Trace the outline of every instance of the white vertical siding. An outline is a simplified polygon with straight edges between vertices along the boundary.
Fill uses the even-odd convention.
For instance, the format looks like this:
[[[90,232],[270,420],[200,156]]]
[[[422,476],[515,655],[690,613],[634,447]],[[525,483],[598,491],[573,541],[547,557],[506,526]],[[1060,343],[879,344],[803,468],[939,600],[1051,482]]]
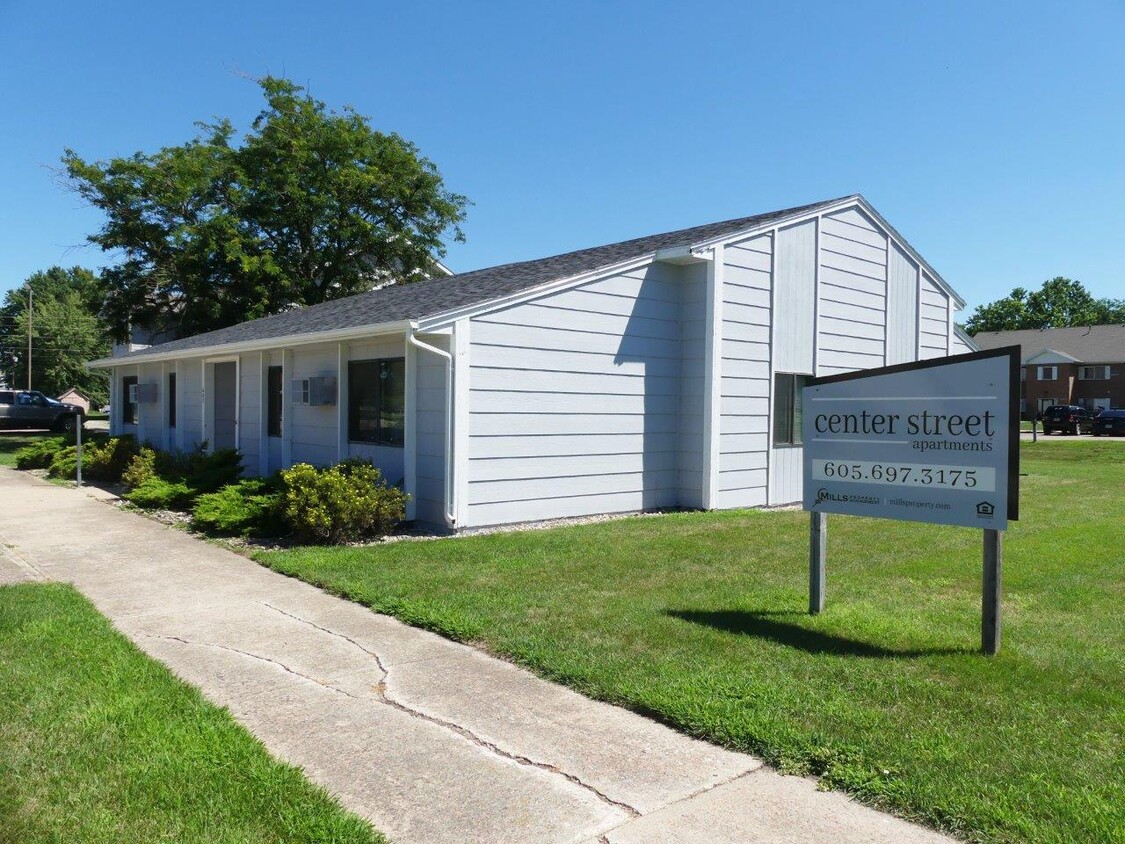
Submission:
[[[773,330],[774,372],[812,373],[814,361],[814,336],[816,281],[816,220],[778,230],[774,267]],[[838,278],[824,280],[834,291],[842,280]]]
[[[470,428],[467,526],[605,512],[619,512],[678,504],[681,352],[679,268],[655,264],[472,319],[471,335]]]
[[[918,265],[896,244],[892,244],[888,269],[887,336],[887,366],[915,360],[917,351],[918,313]]]
[[[721,397],[717,508],[754,506],[766,503],[768,444],[768,419],[770,411],[770,304],[773,263],[773,238],[766,235],[728,246],[724,251],[722,326]],[[813,300],[792,289],[788,300],[796,309],[802,309]],[[804,266],[804,255],[799,258],[795,249],[785,255],[792,265]],[[807,335],[811,346],[811,311]],[[795,351],[796,339],[791,335],[788,339]]]
[[[887,236],[860,210],[854,208],[823,217],[820,247],[820,314],[816,361],[817,375],[828,375],[851,370],[883,366],[886,359],[887,284]],[[779,367],[777,371],[805,371]]]
[[[773,280],[772,342],[774,359],[769,370],[770,384],[767,416],[761,420],[759,433],[766,439],[769,450],[769,463],[767,475],[768,495],[764,503],[783,503],[794,500],[799,494],[800,487],[793,484],[791,474],[785,470],[793,461],[800,462],[802,449],[789,446],[775,448],[769,440],[773,433],[772,412],[774,376],[778,373],[811,374],[819,364],[816,347],[816,322],[824,319],[823,298],[836,299],[843,279],[830,275],[823,277],[823,269],[817,266],[817,235],[818,219],[798,225],[780,230],[777,235]],[[816,300],[818,289],[823,301]]]
[[[686,266],[682,269],[681,302],[679,469],[679,506],[697,508],[703,506],[703,451],[706,446],[704,439],[705,366],[706,296],[707,271],[704,264]]]
[[[238,411],[239,449],[242,456],[243,474],[250,476],[256,476],[260,474],[262,394],[261,384],[262,378],[260,354],[256,353],[241,355],[239,366],[239,407]]]
[[[781,505],[800,501],[803,494],[803,448],[794,446],[774,448],[771,451],[771,461],[769,477],[769,505]]]
[[[437,355],[417,348],[416,413],[417,459],[416,465],[415,516],[417,521],[438,526],[444,526],[445,495],[446,399],[446,361]],[[429,345],[449,351],[449,336],[426,336],[418,338]]]
[[[921,277],[920,306],[920,359],[926,359],[946,356],[948,352],[948,338],[950,330],[950,305],[948,297],[928,274],[923,273]]]
[[[182,450],[189,451],[197,448],[203,439],[202,382],[201,362],[197,359],[180,360],[177,377],[177,390],[181,395],[179,413],[177,417],[177,428]]]

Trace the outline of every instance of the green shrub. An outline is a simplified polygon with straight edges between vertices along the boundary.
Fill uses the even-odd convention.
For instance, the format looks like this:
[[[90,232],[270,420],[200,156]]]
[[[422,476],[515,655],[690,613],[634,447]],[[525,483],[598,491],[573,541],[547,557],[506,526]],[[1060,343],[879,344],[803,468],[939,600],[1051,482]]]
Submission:
[[[343,464],[319,470],[308,464],[297,464],[281,473],[283,513],[293,531],[305,539],[313,542],[334,544],[385,535],[403,518],[406,498],[400,490],[386,486],[379,471],[366,461],[349,460]]]
[[[71,445],[63,448],[54,453],[47,468],[47,475],[52,478],[73,479],[76,475],[77,454],[76,446]],[[84,459],[87,450],[84,445]]]
[[[155,450],[144,445],[137,454],[131,460],[122,475],[121,480],[127,489],[134,489],[151,479],[157,477],[156,466],[157,454]]]
[[[14,456],[16,468],[21,470],[38,469],[47,469],[58,452],[66,448],[68,444],[66,437],[47,437],[30,444],[16,451]]]
[[[235,449],[221,449],[211,453],[206,453],[206,443],[202,443],[194,450],[183,452],[156,452],[155,469],[156,476],[170,480],[183,481],[199,493],[213,492],[229,484],[237,482],[242,472],[241,454]]]
[[[238,481],[242,472],[242,457],[236,449],[220,449],[208,454],[199,453],[195,455],[185,479],[189,486],[199,493],[213,492]]]
[[[125,499],[136,506],[147,509],[181,509],[189,506],[195,496],[195,492],[185,483],[181,481],[169,481],[155,476],[146,480],[124,495]]]
[[[136,441],[132,436],[121,436],[100,441],[92,441],[83,444],[83,476],[89,479],[115,483],[120,481],[123,473],[138,452]],[[75,471],[74,447],[72,446],[58,453],[48,469],[48,474],[52,477],[73,478]]]
[[[211,534],[247,536],[277,536],[287,532],[286,524],[281,513],[281,495],[276,480],[248,479],[224,487],[216,492],[200,495],[193,511],[192,528]]]

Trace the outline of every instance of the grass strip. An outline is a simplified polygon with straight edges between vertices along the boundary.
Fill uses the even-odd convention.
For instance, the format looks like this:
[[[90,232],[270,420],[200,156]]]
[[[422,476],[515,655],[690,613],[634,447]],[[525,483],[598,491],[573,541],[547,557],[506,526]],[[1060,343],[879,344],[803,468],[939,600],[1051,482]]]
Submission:
[[[993,842],[1101,842],[1125,840],[1125,525],[1125,443],[1024,444],[1021,517],[1005,535],[1003,651],[993,658],[980,656],[981,531],[833,515],[829,520],[828,605],[823,616],[807,616],[808,515],[800,511],[685,513],[547,530],[357,548],[307,548],[257,554],[264,564],[411,623],[487,648],[594,697],[647,713],[707,740],[760,755],[787,772],[819,774],[824,785],[969,839]]]
[[[180,681],[133,646],[73,588],[62,584],[26,584],[0,587],[0,791],[0,843],[13,844],[152,842],[212,843],[291,842],[350,844],[385,842],[365,821],[346,811],[322,789],[309,783],[298,768],[273,760],[259,742],[233,720],[229,713],[208,703],[196,689]]]

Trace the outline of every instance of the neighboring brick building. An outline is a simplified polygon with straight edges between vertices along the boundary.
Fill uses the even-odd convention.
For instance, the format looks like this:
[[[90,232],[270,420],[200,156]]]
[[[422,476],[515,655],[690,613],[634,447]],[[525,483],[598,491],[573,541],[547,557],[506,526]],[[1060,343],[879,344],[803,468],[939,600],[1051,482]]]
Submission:
[[[991,332],[980,332],[972,338],[984,350],[1018,344],[1021,348],[1021,413],[1026,419],[1052,404],[1075,404],[1090,408],[1113,407],[1125,408],[1125,325],[1114,324],[1068,328]]]

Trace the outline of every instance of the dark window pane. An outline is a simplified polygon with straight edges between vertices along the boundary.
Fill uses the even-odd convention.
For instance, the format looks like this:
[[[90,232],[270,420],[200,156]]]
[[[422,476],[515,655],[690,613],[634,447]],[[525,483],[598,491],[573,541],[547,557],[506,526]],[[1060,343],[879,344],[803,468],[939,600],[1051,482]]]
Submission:
[[[794,375],[786,373],[776,373],[774,388],[774,414],[773,441],[775,445],[784,445],[792,443],[793,429],[793,392]]]
[[[167,393],[168,411],[168,428],[176,428],[176,373],[168,373],[168,389]]]
[[[378,441],[379,401],[379,361],[349,361],[348,400],[349,440],[353,441],[374,443]]]
[[[267,434],[271,437],[282,437],[283,391],[283,368],[279,366],[269,366],[267,372]]]
[[[809,376],[801,375],[796,375],[794,378],[792,443],[800,445],[803,441],[803,422],[802,389],[806,386]]]
[[[380,389],[379,442],[394,445],[402,445],[404,441],[404,431],[405,363],[404,359],[380,360]]]
[[[130,387],[138,385],[138,377],[134,376],[122,378],[122,393],[121,397],[122,409],[122,420],[124,424],[135,424],[137,416],[137,403],[134,401],[130,401]]]

